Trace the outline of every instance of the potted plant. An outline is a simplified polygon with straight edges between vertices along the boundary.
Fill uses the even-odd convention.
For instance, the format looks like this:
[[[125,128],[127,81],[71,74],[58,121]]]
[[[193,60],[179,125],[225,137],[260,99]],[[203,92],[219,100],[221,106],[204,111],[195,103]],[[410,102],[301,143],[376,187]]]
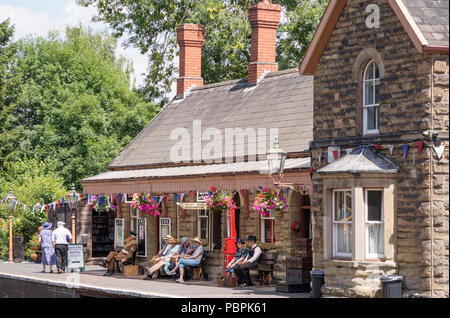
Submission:
[[[270,190],[266,188],[262,188],[262,189],[258,191],[253,204],[253,209],[261,215],[266,217],[270,216],[271,212],[277,211],[281,212],[285,211],[288,207],[286,201],[282,198],[277,196],[276,190]]]

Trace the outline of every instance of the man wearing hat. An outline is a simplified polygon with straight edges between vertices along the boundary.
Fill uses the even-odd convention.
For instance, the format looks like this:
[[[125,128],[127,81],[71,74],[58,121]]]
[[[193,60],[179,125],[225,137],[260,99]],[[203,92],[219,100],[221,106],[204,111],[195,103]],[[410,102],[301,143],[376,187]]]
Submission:
[[[124,246],[121,251],[117,252],[115,251],[111,251],[103,262],[106,263],[107,270],[103,276],[109,276],[113,275],[116,270],[120,273],[119,264],[117,263],[121,262],[123,263],[132,258],[137,248],[136,235],[132,230],[129,237],[124,241]]]
[[[53,231],[52,236],[53,244],[55,245],[56,263],[58,271],[58,274],[65,272],[65,268],[67,260],[68,244],[72,239],[72,235],[70,231],[64,227],[65,223],[61,221],[57,221],[57,229]]]
[[[247,258],[248,254],[248,249],[245,245],[245,241],[240,238],[237,238],[236,243],[237,249],[234,257],[227,266],[225,270],[230,275],[232,275],[237,267]]]
[[[249,271],[251,269],[256,269],[258,266],[258,261],[260,256],[262,252],[260,247],[256,243],[256,237],[252,235],[248,236],[247,245],[249,248],[247,259],[235,268],[235,274],[238,279],[239,287],[244,287],[252,284],[250,280]]]

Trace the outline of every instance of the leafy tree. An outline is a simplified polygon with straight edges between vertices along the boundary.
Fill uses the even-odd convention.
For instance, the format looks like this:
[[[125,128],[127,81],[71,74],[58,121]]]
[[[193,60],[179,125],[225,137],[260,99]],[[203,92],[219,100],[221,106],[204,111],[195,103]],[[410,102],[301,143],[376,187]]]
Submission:
[[[203,58],[202,71],[205,83],[209,83],[246,77],[250,54],[251,29],[247,19],[248,7],[259,0],[182,0],[172,1],[150,0],[78,0],[79,4],[86,6],[96,6],[98,13],[96,20],[108,23],[118,36],[127,35],[129,40],[124,44],[134,46],[149,54],[149,65],[145,84],[141,91],[152,100],[165,97],[169,91],[176,74],[174,66],[175,57],[178,53],[175,28],[182,23],[193,23],[205,25],[206,39],[203,48]],[[278,31],[277,59],[281,69],[293,68],[299,65],[327,4],[329,0],[279,0],[272,2],[281,4],[283,8],[283,19]]]
[[[51,34],[46,38],[27,38],[17,43],[17,52],[9,63],[5,88],[7,94],[0,115],[3,120],[3,128],[0,132],[0,169],[5,169],[6,164],[26,158],[35,158],[40,161],[53,161],[53,168],[63,179],[65,188],[70,188],[73,183],[81,191],[80,179],[105,171],[107,166],[118,154],[143,128],[156,114],[158,110],[157,106],[144,100],[131,86],[130,80],[131,64],[123,58],[115,58],[116,38],[103,32],[94,33],[90,30],[79,27],[65,29],[65,38],[60,38],[58,34]]]

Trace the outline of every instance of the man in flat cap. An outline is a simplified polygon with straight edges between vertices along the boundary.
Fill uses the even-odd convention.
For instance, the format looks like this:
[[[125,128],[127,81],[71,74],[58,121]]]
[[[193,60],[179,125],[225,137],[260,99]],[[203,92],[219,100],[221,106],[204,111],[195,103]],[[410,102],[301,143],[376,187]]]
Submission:
[[[68,244],[72,239],[72,235],[70,231],[65,227],[65,223],[61,221],[57,221],[57,229],[53,231],[52,236],[53,243],[55,247],[55,253],[57,261],[58,274],[65,272],[66,262],[67,262]]]
[[[134,232],[130,232],[130,236],[124,241],[124,246],[121,251],[117,252],[112,250],[108,255],[104,261],[104,265],[108,268],[104,275],[105,276],[109,276],[113,275],[115,271],[120,272],[119,266],[119,262],[123,263],[132,258],[137,248],[136,235]]]
[[[258,265],[259,258],[262,252],[260,247],[256,243],[256,236],[250,235],[247,240],[247,245],[249,249],[247,259],[240,264],[234,268],[234,272],[238,279],[238,287],[243,287],[253,285],[250,280],[249,269],[257,269]]]

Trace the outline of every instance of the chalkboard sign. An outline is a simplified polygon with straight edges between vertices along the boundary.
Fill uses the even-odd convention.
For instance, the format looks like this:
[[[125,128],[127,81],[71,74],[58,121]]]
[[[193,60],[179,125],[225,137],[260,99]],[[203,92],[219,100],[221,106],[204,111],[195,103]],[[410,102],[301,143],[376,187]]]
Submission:
[[[137,221],[137,256],[146,257],[147,255],[147,238],[146,240],[147,234],[147,219],[145,218],[138,218]]]
[[[85,267],[84,256],[84,251],[83,244],[68,244],[67,265],[67,270],[71,271],[72,270],[78,269],[82,271],[84,271]]]

